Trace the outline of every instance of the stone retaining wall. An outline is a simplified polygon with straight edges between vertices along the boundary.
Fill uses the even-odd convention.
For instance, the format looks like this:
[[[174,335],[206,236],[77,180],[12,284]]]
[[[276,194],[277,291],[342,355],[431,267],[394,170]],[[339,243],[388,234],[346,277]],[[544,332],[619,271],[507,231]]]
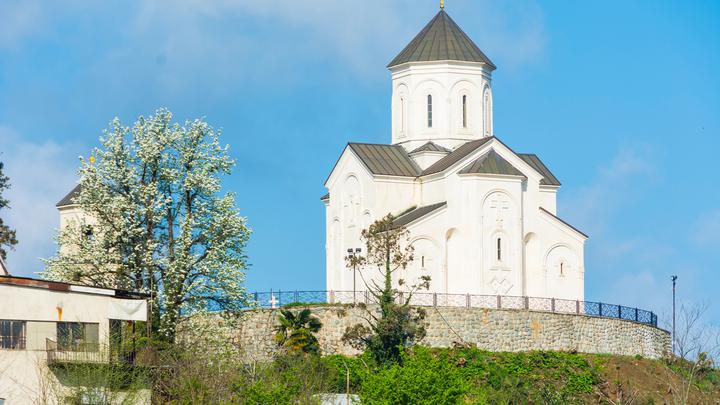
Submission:
[[[433,347],[450,347],[456,342],[472,344],[481,349],[492,351],[525,351],[540,350],[571,351],[631,356],[638,355],[655,359],[663,357],[669,352],[670,336],[668,332],[651,326],[619,319],[591,317],[583,315],[517,310],[447,307],[428,307],[427,312],[427,335],[420,344]],[[272,338],[279,313],[278,309],[259,309],[248,311],[237,332],[236,338],[243,350],[247,361],[266,360],[274,354],[277,348]],[[323,354],[356,354],[355,350],[343,343],[341,339],[347,327],[362,322],[363,309],[350,306],[311,306],[314,315],[321,319],[323,327],[318,336]]]

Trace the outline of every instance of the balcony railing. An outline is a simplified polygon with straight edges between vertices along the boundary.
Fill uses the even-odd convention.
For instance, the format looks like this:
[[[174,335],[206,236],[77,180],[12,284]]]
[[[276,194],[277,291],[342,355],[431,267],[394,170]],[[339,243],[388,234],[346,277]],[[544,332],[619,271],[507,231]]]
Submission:
[[[108,363],[110,358],[109,353],[105,350],[100,350],[99,344],[90,342],[75,342],[66,345],[62,345],[52,339],[46,338],[46,343],[47,359],[49,364],[68,363]]]
[[[551,298],[539,297],[493,295],[455,294],[417,292],[412,295],[410,304],[417,306],[440,307],[455,307],[528,310],[558,313],[575,314],[597,317],[622,319],[657,327],[657,315],[650,311],[633,307],[597,302]],[[368,291],[272,291],[268,292],[256,292],[251,295],[256,307],[267,308],[276,308],[292,303],[315,304],[351,304],[356,303],[372,304],[376,303],[375,297]]]

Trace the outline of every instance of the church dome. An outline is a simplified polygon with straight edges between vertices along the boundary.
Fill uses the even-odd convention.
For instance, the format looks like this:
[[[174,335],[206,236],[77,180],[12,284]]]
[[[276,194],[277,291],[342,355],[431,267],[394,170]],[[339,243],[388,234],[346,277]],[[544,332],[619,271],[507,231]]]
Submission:
[[[496,67],[480,49],[462,30],[442,8],[438,13],[404,49],[388,64],[388,68],[411,62],[443,61],[449,60],[482,63],[488,66],[493,71]]]

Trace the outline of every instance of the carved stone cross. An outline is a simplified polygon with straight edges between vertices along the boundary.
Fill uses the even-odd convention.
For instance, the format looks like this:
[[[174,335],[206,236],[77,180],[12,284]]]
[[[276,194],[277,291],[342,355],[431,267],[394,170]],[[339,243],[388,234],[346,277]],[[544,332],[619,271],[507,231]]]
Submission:
[[[509,210],[509,202],[505,199],[503,195],[499,194],[495,194],[490,202],[491,202],[490,208],[496,209],[496,222],[498,227],[502,228],[504,218],[504,211]]]

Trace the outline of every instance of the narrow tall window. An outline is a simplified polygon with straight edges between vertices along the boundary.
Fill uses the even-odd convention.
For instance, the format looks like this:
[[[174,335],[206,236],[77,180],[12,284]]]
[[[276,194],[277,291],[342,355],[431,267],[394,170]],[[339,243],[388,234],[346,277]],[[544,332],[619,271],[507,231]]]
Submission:
[[[404,98],[400,98],[400,129],[401,133],[404,133],[405,129],[405,124],[404,126],[405,121],[404,116],[405,109],[404,104]]]
[[[462,98],[462,122],[463,128],[467,128],[467,95],[463,95]]]
[[[564,262],[560,262],[560,275],[564,275]]]
[[[421,268],[425,268],[425,256],[421,256]]]
[[[502,261],[502,242],[501,238],[497,238],[497,259],[498,261]]]
[[[427,124],[428,128],[432,128],[433,124],[433,118],[432,116],[433,112],[432,99],[432,95],[428,95],[427,98]]]

